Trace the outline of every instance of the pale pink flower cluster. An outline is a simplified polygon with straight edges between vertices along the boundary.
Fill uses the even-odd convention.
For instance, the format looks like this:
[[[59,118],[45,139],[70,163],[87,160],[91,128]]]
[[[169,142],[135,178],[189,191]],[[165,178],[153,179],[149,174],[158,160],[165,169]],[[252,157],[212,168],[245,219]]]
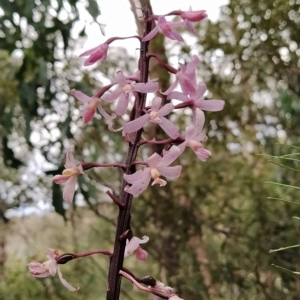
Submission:
[[[180,65],[181,69],[176,74],[175,82],[162,94],[166,95],[168,99],[175,99],[186,103],[193,111],[193,124],[186,127],[185,132],[185,136],[181,137],[175,125],[163,116],[172,112],[174,107],[170,102],[161,107],[161,98],[157,97],[153,99],[151,107],[145,114],[138,118],[123,125],[123,134],[135,132],[146,125],[148,122],[157,123],[171,138],[175,140],[179,137],[185,140],[177,146],[172,146],[169,150],[164,152],[162,157],[156,153],[147,159],[147,167],[130,175],[124,173],[124,178],[129,185],[125,186],[125,191],[135,196],[137,196],[146,189],[152,177],[153,180],[152,186],[156,184],[163,186],[168,183],[159,177],[162,176],[173,179],[180,177],[181,166],[169,167],[169,164],[176,160],[184,151],[189,146],[201,161],[205,161],[211,156],[211,152],[204,148],[203,144],[207,139],[206,134],[202,131],[205,120],[203,110],[210,111],[219,111],[223,109],[224,105],[224,100],[204,100],[204,94],[206,91],[206,85],[202,83],[197,84],[196,77],[196,68],[200,62],[198,57],[194,56],[188,65]],[[174,91],[178,84],[179,84],[183,92]]]

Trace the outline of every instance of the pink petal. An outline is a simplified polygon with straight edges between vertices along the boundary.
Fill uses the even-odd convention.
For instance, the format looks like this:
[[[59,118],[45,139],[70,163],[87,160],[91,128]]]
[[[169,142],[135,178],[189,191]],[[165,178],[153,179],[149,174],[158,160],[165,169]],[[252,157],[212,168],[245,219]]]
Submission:
[[[149,82],[145,83],[137,83],[132,86],[133,90],[142,93],[156,93],[154,92],[158,91],[159,86],[158,82]]]
[[[74,176],[69,177],[69,179],[65,184],[63,191],[63,198],[67,203],[71,203],[73,200],[74,195],[75,191],[77,175],[72,175]]]
[[[144,169],[143,170],[139,170],[132,174],[124,174],[123,177],[128,183],[132,184],[139,180],[144,174],[145,170],[145,169],[149,172],[150,171],[149,168],[147,168]]]
[[[66,182],[70,177],[71,176],[65,175],[56,175],[53,177],[53,181],[57,184],[61,184]]]
[[[208,139],[207,135],[203,132],[200,133],[193,138],[195,141],[200,142],[204,142]]]
[[[179,166],[165,167],[159,167],[158,170],[161,175],[168,178],[173,179],[178,178],[180,176],[182,168],[182,166],[178,165]]]
[[[200,10],[196,11],[184,11],[181,13],[181,17],[182,19],[186,19],[192,22],[198,22],[202,20],[207,17],[206,11],[204,10]]]
[[[76,164],[74,157],[72,153],[73,149],[73,146],[71,146],[68,150],[66,156],[66,162],[64,166],[66,167],[64,168],[75,168],[77,167]]]
[[[88,50],[79,55],[79,57],[82,57],[92,55],[98,53],[102,53],[100,52],[104,53],[107,52],[109,45],[104,43],[105,44],[102,44],[98,46]]]
[[[180,41],[183,42],[184,40],[181,35],[177,32],[175,30],[171,29],[171,31],[168,31],[164,32],[165,36],[166,36],[171,39],[174,40]]]
[[[176,126],[169,120],[164,117],[161,117],[161,123],[159,123],[159,126],[173,139],[175,139],[180,135]]]
[[[198,134],[199,133],[202,131],[205,121],[205,116],[203,112],[204,111],[198,110],[197,109],[194,115],[194,117],[193,124],[196,130],[195,132]]]
[[[160,94],[166,95],[170,94],[176,87],[178,83],[178,78],[176,77],[175,81],[171,84],[169,88],[164,92],[160,91],[162,93]]]
[[[122,93],[119,98],[116,109],[115,111],[117,115],[121,116],[125,114],[126,112],[127,106],[128,108],[129,99],[129,95],[124,93]]]
[[[41,278],[48,277],[50,274],[48,270],[44,267],[44,265],[38,262],[32,262],[28,264],[28,267],[31,274],[35,277]]]
[[[192,147],[192,149],[196,155],[200,160],[204,162],[211,156],[211,152],[208,150],[204,148],[200,148],[197,150],[195,151]]]
[[[176,146],[173,145],[170,149],[171,150],[168,150],[160,161],[157,165],[157,167],[164,167],[169,165],[177,159],[179,155],[180,151],[180,149]]]
[[[138,247],[136,251],[136,259],[138,260],[145,261],[147,259],[148,253],[148,252],[140,247]]]
[[[89,58],[85,60],[84,65],[85,66],[89,66],[93,64],[98,61],[105,60],[107,56],[107,53],[94,53],[96,54],[92,54]]]
[[[109,115],[102,107],[100,103],[97,105],[97,107],[100,113],[105,119],[109,120],[113,120],[116,116],[115,114]]]
[[[126,133],[130,133],[135,132],[142,128],[149,120],[150,118],[149,114],[146,114],[134,120],[127,123],[123,124],[123,131],[126,135]]]
[[[193,97],[195,99],[197,99],[202,98],[207,89],[206,84],[202,83],[199,83],[197,87],[197,89],[195,93],[190,96]]]
[[[188,21],[187,20],[186,25],[188,29],[192,34],[197,35],[196,31],[195,31],[194,27],[190,21]]]
[[[147,162],[150,168],[155,168],[159,162],[160,162],[162,158],[158,153],[155,153],[151,155],[147,160]]]
[[[180,92],[174,91],[168,94],[168,99],[174,99],[182,101],[188,101],[189,99],[189,97],[185,94]]]
[[[176,75],[178,79],[178,80],[183,92],[186,94],[194,93],[196,90],[195,84],[194,80],[191,80],[191,78],[182,73],[178,72]]]
[[[154,97],[152,101],[151,107],[151,111],[155,111],[157,112],[160,108],[162,100],[162,98],[160,97]]]
[[[143,37],[142,41],[145,42],[150,40],[158,33],[159,29],[158,25],[154,27],[150,33],[145,36],[146,37]]]
[[[89,103],[92,99],[92,98],[86,95],[80,91],[73,89],[71,90],[71,94],[75,97],[81,102],[85,103]]]
[[[164,116],[170,113],[174,110],[174,106],[170,103],[169,103],[167,104],[166,104],[162,107],[159,109],[159,114],[160,116]]]
[[[192,125],[188,125],[190,126],[187,126],[185,131],[186,131],[185,141],[187,141],[187,142],[195,137],[197,133],[196,130],[195,126]]]
[[[101,61],[102,60],[106,59],[109,45],[107,44],[101,44],[100,46],[96,47],[85,52],[80,55],[80,57],[90,55],[88,59],[84,62],[84,66],[92,65],[93,64],[99,60]]]
[[[167,183],[168,182],[164,180],[159,177],[157,178],[155,178],[152,183],[151,186],[158,185],[160,186],[158,187],[162,187],[166,185]]]
[[[184,69],[185,69],[184,73],[188,75],[194,74],[196,69],[196,68],[200,62],[200,58],[199,60],[198,56],[194,55],[191,61],[186,65]]]
[[[175,23],[177,24],[171,22],[167,22],[164,16],[159,16],[158,19],[158,26],[161,30],[164,35],[173,40],[183,41],[183,39],[180,35],[179,33],[178,33],[171,28],[182,24],[179,23]],[[185,23],[181,23],[183,24]]]
[[[202,110],[209,111],[220,111],[224,108],[225,102],[222,100],[206,100],[198,101],[199,100],[195,101],[195,106],[200,109]]]
[[[86,174],[83,169],[82,165],[80,163],[77,167],[77,171],[78,169],[80,173],[84,175]]]
[[[134,195],[132,196],[137,196],[143,192],[147,187],[148,186],[151,179],[151,175],[150,170],[149,168],[145,168],[143,173],[139,180],[132,184],[134,185],[130,186],[126,186],[124,190],[128,193]],[[124,176],[124,177],[126,181],[125,174]],[[145,172],[145,169],[149,169],[147,170]]]
[[[74,292],[79,290],[79,286],[78,288],[75,288],[63,278],[62,274],[59,268],[57,268],[57,272],[61,282],[62,282],[62,283],[69,291]]]
[[[186,141],[182,143],[177,146],[180,150],[180,153],[178,154],[182,154],[184,151],[187,145],[187,142]]]
[[[88,123],[88,122],[92,121],[92,120],[94,117],[96,110],[96,106],[90,105],[88,105],[87,109],[85,111],[83,118],[84,123]]]
[[[117,72],[116,75],[117,80],[119,85],[123,87],[127,82],[126,83],[126,79],[122,71],[121,70]]]
[[[147,236],[145,236],[141,239],[140,239],[136,237],[132,237],[130,241],[127,244],[125,249],[124,256],[126,257],[131,254],[138,249],[139,245],[142,244],[147,243],[149,241],[149,237]]]
[[[117,89],[112,92],[113,93],[103,95],[102,98],[103,100],[111,103],[112,102],[119,98],[122,93],[123,93],[123,89],[122,87],[118,87]]]

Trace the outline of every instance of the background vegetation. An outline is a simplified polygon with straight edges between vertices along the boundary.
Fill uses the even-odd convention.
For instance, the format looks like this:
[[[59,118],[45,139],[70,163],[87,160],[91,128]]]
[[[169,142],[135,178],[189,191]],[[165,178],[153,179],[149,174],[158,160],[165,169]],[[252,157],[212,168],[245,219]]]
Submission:
[[[201,163],[192,155],[182,156],[180,163],[185,167],[181,178],[162,189],[149,189],[135,201],[132,214],[134,234],[138,236],[149,235],[151,240],[145,247],[151,254],[147,262],[137,264],[131,256],[125,263],[138,276],[150,275],[175,287],[182,298],[191,300],[206,299],[299,299],[300,290],[297,277],[271,266],[271,262],[292,269],[297,269],[299,252],[295,249],[269,254],[270,249],[299,243],[299,221],[291,218],[299,213],[297,205],[266,199],[270,196],[298,202],[299,191],[264,183],[268,180],[299,186],[298,172],[274,166],[259,154],[277,155],[291,153],[291,148],[277,146],[277,142],[299,145],[300,127],[300,75],[299,0],[264,0],[258,1],[232,0],[222,8],[219,22],[204,21],[198,26],[199,37],[181,48],[182,53],[179,58],[172,45],[160,37],[152,48],[170,61],[190,61],[190,53],[201,55],[201,63],[198,72],[210,91],[208,98],[223,99],[227,102],[222,112],[207,114],[206,128],[209,138],[206,146],[214,155],[205,163]],[[80,0],[34,1],[13,0],[1,2],[0,9],[0,147],[0,299],[104,299],[108,263],[105,257],[95,257],[72,262],[60,268],[70,284],[81,286],[80,292],[70,295],[56,278],[37,280],[28,275],[26,264],[32,260],[44,261],[46,248],[58,248],[63,251],[78,252],[93,248],[111,248],[114,237],[115,208],[104,193],[108,187],[118,192],[121,174],[113,170],[92,170],[80,178],[74,206],[64,207],[60,187],[52,184],[52,175],[61,172],[65,158],[65,148],[71,143],[76,144],[75,157],[80,161],[121,161],[126,150],[119,135],[108,132],[100,116],[89,125],[83,125],[79,111],[79,103],[69,94],[72,87],[91,94],[113,77],[117,69],[122,68],[131,73],[135,71],[134,59],[123,49],[113,49],[109,60],[88,71],[82,68],[81,63],[73,53],[85,37],[85,27],[73,30],[79,19]],[[150,299],[124,280],[122,299]],[[100,9],[94,0],[89,0],[84,7],[97,22]],[[167,86],[169,78],[152,65],[153,77],[163,77]],[[298,162],[290,161],[289,165],[299,170]],[[182,123],[185,115],[175,116]],[[24,217],[11,217],[17,214]]]

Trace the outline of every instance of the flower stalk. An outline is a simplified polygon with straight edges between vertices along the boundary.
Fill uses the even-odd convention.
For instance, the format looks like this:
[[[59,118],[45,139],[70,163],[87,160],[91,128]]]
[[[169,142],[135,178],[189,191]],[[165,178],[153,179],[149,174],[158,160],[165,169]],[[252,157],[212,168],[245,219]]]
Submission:
[[[120,200],[124,207],[119,206],[119,212],[115,238],[114,249],[113,254],[110,258],[108,281],[107,300],[115,300],[119,299],[121,284],[121,279],[120,270],[122,270],[124,258],[124,253],[126,245],[126,240],[120,241],[120,237],[125,231],[130,229],[130,221],[131,217],[130,212],[133,195],[126,192],[124,189],[127,184],[123,178]],[[129,142],[128,147],[128,153],[126,159],[126,167],[125,174],[130,175],[136,171],[136,167],[133,163],[136,159],[143,128],[133,134],[132,142]],[[149,59],[147,56],[149,40],[145,42],[141,42],[139,64],[140,78],[140,82],[144,83],[148,82],[149,64]],[[135,100],[133,112],[130,118],[131,121],[141,116],[143,110],[145,106],[146,98],[146,94],[138,93],[138,101]],[[145,37],[151,30],[151,22],[147,22],[144,34]],[[151,12],[148,8],[144,8],[145,20],[150,16]]]

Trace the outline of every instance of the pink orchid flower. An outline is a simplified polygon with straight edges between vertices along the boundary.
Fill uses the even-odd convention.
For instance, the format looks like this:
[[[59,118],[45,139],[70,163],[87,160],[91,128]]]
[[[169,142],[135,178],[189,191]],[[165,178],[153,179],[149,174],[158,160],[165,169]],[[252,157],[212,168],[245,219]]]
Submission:
[[[107,52],[109,47],[109,45],[105,43],[86,51],[79,56],[80,57],[89,56],[84,63],[84,66],[88,66],[93,64],[98,61],[105,60],[107,56]]]
[[[43,263],[36,262],[32,262],[28,264],[28,267],[31,274],[35,277],[42,278],[50,276],[55,276],[56,272],[57,272],[61,282],[68,290],[73,292],[78,290],[80,288],[75,288],[66,281],[63,277],[58,264],[56,260],[56,258],[58,255],[58,251],[53,249],[48,249],[47,253],[46,255],[49,260]]]
[[[186,24],[186,22],[170,22],[166,20],[164,16],[158,16],[157,25],[153,28],[151,32],[145,36],[142,40],[143,42],[148,41],[154,37],[160,30],[163,35],[173,40],[184,41],[181,35],[172,28],[175,27],[182,26]]]
[[[176,139],[179,135],[178,129],[171,121],[164,117],[166,115],[173,111],[174,107],[173,105],[169,103],[161,107],[162,98],[158,97],[155,97],[152,102],[151,109],[147,113],[140,117],[123,125],[123,134],[135,132],[142,128],[147,122],[150,122],[158,124],[171,138]]]
[[[184,93],[178,92],[172,92],[168,95],[168,99],[176,99],[184,102],[189,101],[191,101],[192,105],[192,109],[194,109],[198,108],[205,111],[219,111],[223,109],[225,104],[226,103],[222,100],[204,100],[204,98],[203,97],[207,89],[205,84],[203,83],[199,83],[197,89],[194,93],[191,93],[188,95]]]
[[[203,147],[202,142],[206,142],[207,138],[206,134],[202,131],[205,120],[205,117],[203,111],[199,110],[197,110],[195,115],[194,124],[187,127],[186,128],[186,132],[185,141],[177,146],[180,150],[180,154],[184,151],[187,146],[191,148],[199,159],[204,162],[211,156],[211,152]]]
[[[124,115],[128,106],[129,100],[129,95],[134,92],[145,93],[155,93],[158,89],[158,83],[154,81],[150,81],[146,83],[137,83],[131,80],[124,76],[122,71],[118,71],[116,76],[117,78],[118,86],[116,90],[114,90],[111,94],[107,94],[102,97],[105,101],[112,102],[118,99],[116,110],[116,114],[120,116]]]
[[[62,175],[54,175],[53,180],[56,184],[60,184],[65,183],[65,185],[63,191],[63,198],[66,202],[71,203],[73,199],[75,191],[76,183],[77,176],[80,174],[85,174],[85,172],[84,172],[81,164],[77,165],[76,164],[74,158],[72,154],[72,149],[68,149],[66,157],[65,170],[63,170]]]
[[[124,174],[124,178],[131,186],[127,185],[124,190],[128,193],[137,196],[143,192],[147,187],[152,177],[153,180],[151,186],[157,184],[161,187],[166,185],[168,183],[159,177],[162,176],[172,179],[178,178],[180,176],[182,167],[181,165],[170,167],[169,165],[176,160],[180,153],[180,149],[176,146],[172,146],[169,151],[165,152],[164,156],[162,158],[159,154],[155,153],[148,158],[147,161],[148,167],[146,167],[142,170],[139,170],[133,174]]]
[[[179,82],[180,85],[182,90],[184,94],[192,93],[196,91],[196,68],[200,62],[199,58],[197,56],[193,56],[191,62],[186,65],[180,64],[181,69],[176,73],[176,75],[175,82],[171,84],[171,85],[165,92],[161,92],[162,94],[167,95],[169,95],[177,86]]]
[[[181,18],[186,21],[186,25],[189,30],[194,34],[196,35],[196,32],[191,22],[198,22],[208,17],[205,10],[199,10],[197,11],[182,11],[180,14]]]
[[[127,238],[125,251],[124,253],[124,257],[126,257],[130,255],[134,252],[136,253],[136,259],[138,260],[145,261],[148,255],[147,251],[146,251],[139,246],[141,244],[147,243],[149,241],[149,237],[147,236],[143,236],[142,240],[136,237],[132,237],[130,241]]]
[[[86,95],[80,91],[73,89],[72,88],[71,93],[71,94],[84,104],[84,108],[81,114],[83,118],[84,123],[87,123],[91,121],[94,117],[97,108],[100,113],[105,119],[110,120],[114,119],[115,118],[115,114],[110,115],[106,113],[101,104],[102,100],[100,98],[94,97],[90,97]]]

